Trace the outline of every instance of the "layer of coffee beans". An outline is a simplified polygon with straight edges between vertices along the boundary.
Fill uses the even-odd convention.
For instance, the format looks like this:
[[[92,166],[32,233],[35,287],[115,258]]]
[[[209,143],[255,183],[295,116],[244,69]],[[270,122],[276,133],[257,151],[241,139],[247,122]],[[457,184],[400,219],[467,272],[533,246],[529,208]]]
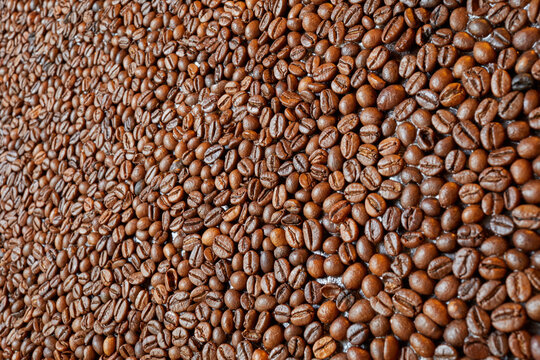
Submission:
[[[0,15],[0,359],[22,360],[119,359],[228,360],[357,359],[540,359],[540,221],[540,0],[61,0],[1,0]]]

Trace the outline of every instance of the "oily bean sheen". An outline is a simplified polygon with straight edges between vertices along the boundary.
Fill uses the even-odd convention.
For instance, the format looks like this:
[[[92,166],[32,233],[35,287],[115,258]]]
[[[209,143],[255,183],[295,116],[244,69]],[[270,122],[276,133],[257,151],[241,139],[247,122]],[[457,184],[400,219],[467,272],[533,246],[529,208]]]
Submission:
[[[1,1],[0,58],[0,359],[124,359],[259,360],[540,359],[540,229],[540,1],[428,0],[301,1],[297,0],[175,1],[96,0],[32,1]]]

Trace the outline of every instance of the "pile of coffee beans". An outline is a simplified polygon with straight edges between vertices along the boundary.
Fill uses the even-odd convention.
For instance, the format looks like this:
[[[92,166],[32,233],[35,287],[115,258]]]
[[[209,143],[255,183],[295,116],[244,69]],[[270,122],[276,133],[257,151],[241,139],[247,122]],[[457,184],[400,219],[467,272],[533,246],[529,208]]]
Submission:
[[[540,0],[1,0],[0,5],[0,359],[259,360],[322,359],[340,360],[493,359],[540,359],[540,174]]]

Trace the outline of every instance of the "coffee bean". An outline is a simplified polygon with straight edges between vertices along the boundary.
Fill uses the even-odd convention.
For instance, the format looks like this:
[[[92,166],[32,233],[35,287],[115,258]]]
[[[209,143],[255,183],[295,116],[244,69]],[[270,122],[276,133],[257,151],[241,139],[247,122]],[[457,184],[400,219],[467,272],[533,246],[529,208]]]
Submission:
[[[443,164],[443,160],[436,155],[428,155],[420,160],[419,168],[423,174],[430,176],[434,176],[440,173],[444,169]]]
[[[498,113],[501,118],[505,119],[509,119],[517,117],[522,110],[523,106],[523,94],[517,91],[513,91],[504,96],[501,100],[499,104]]]
[[[326,63],[316,68],[313,74],[313,79],[318,82],[323,82],[328,81],[334,77],[337,73],[337,68],[334,64],[328,63]]]
[[[458,83],[452,83],[447,85],[440,94],[439,97],[440,102],[443,106],[448,107],[456,106],[462,103],[466,99],[466,94],[464,89],[462,85]]]
[[[469,311],[466,318],[467,327],[470,333],[477,336],[483,337],[487,335],[489,331],[491,323],[490,318],[487,312],[481,308],[477,306],[473,306]]]
[[[499,104],[498,104],[497,100],[490,98],[486,98],[481,101],[476,109],[474,113],[474,120],[478,123],[483,126],[487,124],[492,122],[495,118],[498,112],[498,108]]]
[[[438,132],[442,134],[446,134],[450,133],[453,127],[457,121],[456,117],[450,112],[446,110],[442,109],[437,111],[432,117],[432,123],[434,127]]]
[[[452,270],[455,276],[461,279],[465,279],[471,277],[477,269],[480,260],[479,254],[475,249],[469,248],[462,248],[456,253],[456,257],[452,266]]]
[[[498,307],[492,312],[491,319],[494,328],[500,331],[507,332],[515,331],[520,329],[524,325],[526,321],[525,309],[521,305],[514,303],[506,303]]]
[[[291,313],[291,323],[298,326],[304,326],[311,322],[314,316],[314,311],[313,309],[310,305],[306,304],[294,308]]]
[[[472,96],[477,97],[485,95],[490,89],[490,81],[491,79],[489,73],[484,68],[480,67],[472,67],[463,74],[463,85],[468,94]]]
[[[403,166],[403,159],[398,155],[386,155],[378,162],[377,167],[378,171],[381,175],[389,177],[398,174],[402,170]]]
[[[422,301],[419,295],[413,291],[408,289],[401,289],[396,292],[392,298],[393,304],[397,311],[404,315],[408,317],[413,317],[419,313]]]
[[[534,205],[521,205],[512,210],[512,218],[515,224],[519,227],[530,229],[538,229],[540,226],[540,208]]]
[[[434,110],[438,108],[439,104],[439,98],[437,94],[433,91],[429,89],[423,89],[418,92],[415,97],[416,100],[419,105],[428,110]]]
[[[511,181],[510,179],[510,175],[507,170],[501,167],[492,167],[486,169],[480,174],[479,178],[479,182],[481,186],[485,189],[490,191],[501,192],[505,190],[509,185]]]
[[[503,215],[496,215],[491,218],[490,225],[491,230],[496,234],[503,235],[503,236],[510,235],[514,230],[514,226],[511,218],[507,216]]]
[[[529,333],[525,330],[521,330],[513,333],[509,336],[509,344],[510,350],[514,356],[531,357],[530,351],[530,347],[527,345],[531,343],[531,337]]]
[[[323,329],[321,324],[317,322],[314,322],[306,326],[304,333],[304,338],[308,344],[313,344],[321,337],[323,333]]]
[[[491,353],[496,356],[503,356],[507,354],[509,349],[508,340],[505,334],[500,332],[492,332],[488,339],[488,346]]]
[[[479,337],[468,336],[465,340],[463,346],[463,350],[466,355],[472,358],[478,359],[483,358],[489,356],[489,349],[484,339]]]
[[[381,291],[375,296],[370,298],[369,301],[372,308],[378,313],[384,316],[391,316],[392,312],[392,300],[387,293]]]
[[[459,122],[453,127],[452,133],[454,141],[462,148],[468,150],[474,150],[479,146],[480,142],[480,132],[476,126],[471,122],[467,120]]]
[[[526,274],[520,271],[518,271],[510,274],[506,279],[506,288],[509,296],[512,301],[521,303],[527,301],[532,294],[532,290],[530,282],[527,277]]]
[[[491,80],[491,90],[493,94],[497,97],[502,97],[506,95],[510,91],[511,87],[511,78],[509,74],[503,69],[497,69],[493,74]]]
[[[388,44],[398,39],[405,27],[405,22],[403,16],[399,16],[391,19],[389,23],[387,23],[382,33],[382,39],[383,43]]]
[[[487,282],[480,287],[476,296],[476,300],[480,307],[485,310],[492,310],[503,303],[506,297],[506,287],[501,283],[497,281],[492,280]]]
[[[228,236],[222,235],[218,235],[214,240],[212,247],[217,256],[221,257],[222,258],[227,258],[232,256],[234,251],[234,246],[233,242]]]
[[[441,344],[435,349],[434,356],[435,359],[455,359],[459,356],[458,355],[457,351],[452,346],[445,344]]]
[[[323,359],[328,357],[336,351],[337,347],[335,340],[328,336],[318,339],[313,345],[313,350],[314,354],[317,359]]]
[[[377,105],[379,109],[383,111],[392,109],[402,101],[404,100],[405,96],[405,91],[402,86],[398,85],[392,85],[382,90],[377,99]]]
[[[515,159],[517,155],[515,149],[508,147],[503,147],[498,149],[491,151],[488,157],[488,164],[494,166],[505,166],[511,164]]]

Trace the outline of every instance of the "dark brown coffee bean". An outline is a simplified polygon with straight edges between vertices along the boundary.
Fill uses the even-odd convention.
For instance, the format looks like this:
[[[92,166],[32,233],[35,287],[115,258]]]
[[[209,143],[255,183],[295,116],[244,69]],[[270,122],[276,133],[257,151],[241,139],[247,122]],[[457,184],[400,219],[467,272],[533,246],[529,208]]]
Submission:
[[[322,335],[324,330],[320,322],[312,322],[311,324],[307,325],[304,331],[304,338],[308,344],[314,344]]]
[[[449,134],[457,121],[457,118],[450,111],[446,110],[437,110],[436,114],[432,115],[432,122],[433,126],[439,133],[444,134]]]
[[[428,110],[433,110],[437,109],[440,103],[439,100],[439,96],[433,90],[427,89],[422,89],[424,90],[421,90],[416,94],[415,98],[418,104],[422,107]]]
[[[440,174],[444,169],[444,163],[442,159],[436,155],[430,155],[423,157],[420,161],[418,166],[422,173],[428,176],[434,176]]]
[[[330,336],[326,336],[319,339],[313,344],[313,351],[316,358],[321,359],[326,358],[333,354],[337,350],[337,345],[334,339],[333,340]]]
[[[369,329],[366,325],[361,323],[357,323],[350,326],[347,330],[347,341],[348,341],[353,345],[357,346],[362,344],[368,339],[369,335]]]
[[[377,168],[380,174],[388,177],[396,175],[402,170],[403,166],[403,159],[398,155],[387,155],[382,158],[377,164]]]
[[[488,164],[494,166],[505,166],[510,164],[514,161],[517,156],[515,149],[511,147],[503,147],[498,149],[491,151],[488,157]]]
[[[382,38],[383,43],[388,44],[398,39],[405,27],[405,22],[403,16],[398,16],[392,18],[386,25],[383,30],[381,40]]]
[[[461,283],[458,289],[458,297],[463,300],[467,301],[472,299],[475,297],[478,290],[481,284],[478,278],[473,278],[466,280]]]
[[[381,315],[386,316],[391,316],[392,312],[393,312],[392,308],[393,306],[392,302],[392,298],[386,293],[381,291],[377,295],[370,298],[369,300],[370,304],[374,311]]]
[[[483,146],[486,150],[493,150],[500,147],[503,143],[505,139],[505,132],[503,127],[498,123],[489,123],[484,126],[481,131],[480,138],[481,142]]]
[[[502,97],[506,95],[510,91],[511,87],[511,78],[507,71],[503,69],[497,69],[493,74],[491,80],[491,90],[493,94],[497,97]]]
[[[489,331],[491,325],[490,318],[487,312],[481,308],[477,306],[473,306],[467,313],[466,321],[469,332],[476,336],[483,337],[487,335]]]
[[[510,176],[508,172],[504,168],[498,167],[494,167],[492,168],[488,168],[481,173],[479,177],[480,185],[484,188],[488,190],[500,192],[506,189],[510,182]]]
[[[298,326],[304,326],[311,322],[315,314],[313,307],[307,304],[305,304],[294,308],[291,313],[291,323]]]
[[[390,55],[389,49],[381,45],[374,48],[371,52],[367,59],[366,64],[369,70],[377,70],[383,67],[388,60]]]
[[[380,110],[384,111],[389,110],[393,108],[405,99],[405,92],[404,88],[400,85],[392,85],[383,89],[380,93],[377,99],[377,106]]]

